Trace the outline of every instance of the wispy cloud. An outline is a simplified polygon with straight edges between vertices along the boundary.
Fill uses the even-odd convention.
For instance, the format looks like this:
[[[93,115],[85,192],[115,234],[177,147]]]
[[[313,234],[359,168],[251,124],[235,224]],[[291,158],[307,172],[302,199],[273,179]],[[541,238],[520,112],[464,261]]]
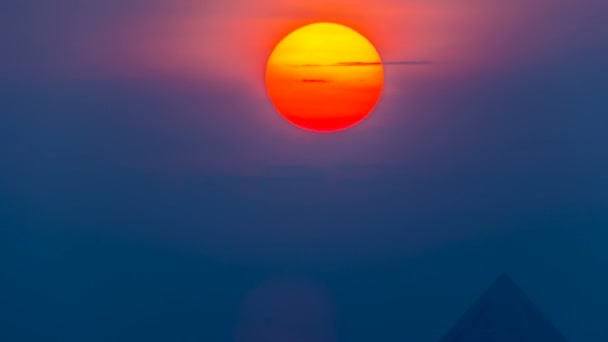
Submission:
[[[419,61],[411,60],[409,61],[399,61],[371,62],[355,61],[334,63],[332,64],[309,64],[289,65],[292,67],[346,67],[373,66],[382,65],[402,65],[404,66],[429,65],[434,63],[430,61],[421,60]]]
[[[428,65],[435,64],[435,62],[423,60],[419,60],[421,61],[393,61],[383,62],[384,65]]]
[[[321,79],[302,79],[301,82],[306,83],[326,83],[330,82],[329,80]]]
[[[386,65],[424,65],[433,64],[429,61],[387,61],[383,62],[342,62],[334,64],[327,66],[340,66],[344,67],[359,66],[363,66]]]

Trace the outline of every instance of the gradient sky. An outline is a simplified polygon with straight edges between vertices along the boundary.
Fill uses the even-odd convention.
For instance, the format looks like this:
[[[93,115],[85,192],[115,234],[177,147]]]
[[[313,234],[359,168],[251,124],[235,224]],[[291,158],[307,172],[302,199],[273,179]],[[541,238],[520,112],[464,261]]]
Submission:
[[[563,3],[547,0],[443,0],[307,1],[183,0],[10,0],[0,3],[0,265],[0,340],[56,341],[228,341],[235,333],[242,301],[249,290],[271,278],[294,274],[324,284],[336,308],[337,330],[342,341],[435,341],[499,273],[508,271],[570,341],[608,341],[608,231],[608,105],[606,101],[608,70],[608,5],[605,0],[582,0]],[[334,21],[352,26],[375,43],[386,65],[385,93],[371,116],[351,130],[329,136],[298,130],[274,112],[263,87],[265,61],[275,43],[291,29],[315,21]]]

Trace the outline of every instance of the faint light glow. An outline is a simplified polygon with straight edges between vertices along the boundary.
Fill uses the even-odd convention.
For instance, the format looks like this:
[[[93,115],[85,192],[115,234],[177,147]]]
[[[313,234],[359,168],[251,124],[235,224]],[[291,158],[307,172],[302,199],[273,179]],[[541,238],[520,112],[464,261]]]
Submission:
[[[334,310],[329,294],[324,288],[309,281],[297,279],[278,279],[268,281],[261,284],[248,293],[243,303],[236,336],[236,342],[277,342],[281,341],[300,342],[336,342]]]

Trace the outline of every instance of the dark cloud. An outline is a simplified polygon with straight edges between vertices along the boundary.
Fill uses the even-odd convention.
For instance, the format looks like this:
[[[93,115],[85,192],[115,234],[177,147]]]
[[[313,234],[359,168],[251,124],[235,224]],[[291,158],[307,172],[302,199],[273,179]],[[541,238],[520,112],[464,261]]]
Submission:
[[[301,82],[306,83],[327,83],[331,82],[329,80],[321,79],[302,79]]]
[[[353,61],[351,62],[341,62],[333,64],[312,64],[290,65],[293,67],[351,67],[366,66],[389,65],[407,65],[411,66],[420,65],[429,65],[434,63],[430,61],[393,61],[373,62],[369,62]]]
[[[381,62],[343,62],[337,63],[330,66],[343,67],[350,67],[363,66],[386,65],[427,65],[434,64],[430,61],[383,61]]]
[[[383,61],[385,62],[381,62],[385,65],[426,65],[435,64],[435,62],[431,61]]]

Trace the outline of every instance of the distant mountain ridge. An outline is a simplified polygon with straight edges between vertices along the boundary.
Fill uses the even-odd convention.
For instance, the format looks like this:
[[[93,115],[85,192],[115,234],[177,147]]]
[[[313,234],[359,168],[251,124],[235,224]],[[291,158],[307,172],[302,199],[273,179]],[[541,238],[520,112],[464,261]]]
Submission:
[[[447,334],[441,338],[439,342],[567,342],[565,338],[544,316],[528,297],[515,283],[508,275],[503,273],[496,280],[474,303],[461,317]]]

